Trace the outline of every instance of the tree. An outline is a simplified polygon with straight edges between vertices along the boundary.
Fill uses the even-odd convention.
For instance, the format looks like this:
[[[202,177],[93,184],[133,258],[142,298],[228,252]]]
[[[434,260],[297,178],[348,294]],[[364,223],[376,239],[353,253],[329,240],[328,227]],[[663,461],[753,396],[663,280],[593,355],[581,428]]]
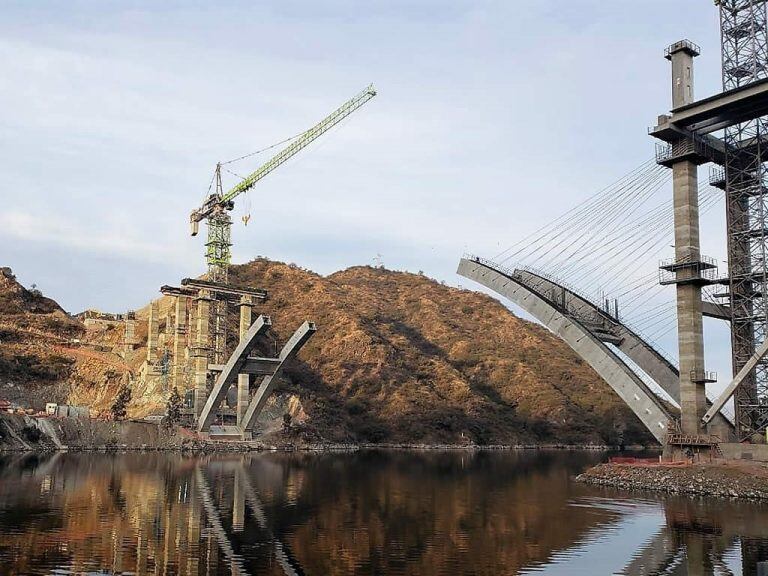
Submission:
[[[288,434],[291,430],[292,421],[292,417],[290,413],[284,413],[283,418],[283,432]]]
[[[122,420],[127,415],[127,407],[130,402],[132,394],[130,386],[124,384],[119,391],[111,407],[111,412],[114,420]]]
[[[179,423],[181,418],[182,403],[182,399],[179,393],[178,388],[174,386],[168,400],[166,410],[166,423],[169,428]]]

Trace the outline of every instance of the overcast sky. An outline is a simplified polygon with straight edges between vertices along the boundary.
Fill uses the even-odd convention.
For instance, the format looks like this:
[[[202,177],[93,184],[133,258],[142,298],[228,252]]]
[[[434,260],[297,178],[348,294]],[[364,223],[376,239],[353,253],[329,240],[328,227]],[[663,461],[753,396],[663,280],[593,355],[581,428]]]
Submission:
[[[386,267],[426,273],[451,284],[469,284],[455,276],[456,263],[465,250],[491,256],[653,156],[653,142],[645,132],[669,106],[669,64],[661,57],[665,46],[686,36],[703,46],[696,68],[698,98],[720,90],[717,10],[710,2],[699,0],[398,1],[284,1],[242,2],[0,2],[0,165],[3,183],[0,210],[0,263],[11,266],[25,285],[34,283],[73,313],[91,306],[113,312],[138,307],[157,295],[159,286],[204,272],[203,239],[188,236],[188,214],[204,198],[215,163],[267,146],[306,129],[373,81],[380,94],[356,114],[262,181],[246,199],[238,199],[233,234],[235,263],[263,254],[326,274],[353,265],[373,263],[379,253]],[[703,253],[724,259],[721,209],[704,223]],[[240,175],[258,167],[261,156],[231,166]],[[247,207],[253,217],[246,228],[239,221]]]

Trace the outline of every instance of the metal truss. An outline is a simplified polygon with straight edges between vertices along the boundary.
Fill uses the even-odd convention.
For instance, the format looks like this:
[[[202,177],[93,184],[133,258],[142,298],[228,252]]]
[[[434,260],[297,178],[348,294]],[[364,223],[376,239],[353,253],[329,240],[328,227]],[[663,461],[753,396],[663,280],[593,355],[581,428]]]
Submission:
[[[750,360],[756,349],[768,337],[768,298],[766,282],[768,271],[766,260],[768,236],[768,200],[765,163],[768,150],[768,117],[761,117],[727,128],[724,134],[726,149],[725,177],[730,289],[730,302],[732,314],[732,359],[734,375]],[[720,9],[723,89],[728,90],[742,87],[768,76],[768,19],[765,0],[719,0]],[[757,433],[764,433],[768,422],[768,359],[758,363],[753,373],[735,392],[736,431],[742,439]]]

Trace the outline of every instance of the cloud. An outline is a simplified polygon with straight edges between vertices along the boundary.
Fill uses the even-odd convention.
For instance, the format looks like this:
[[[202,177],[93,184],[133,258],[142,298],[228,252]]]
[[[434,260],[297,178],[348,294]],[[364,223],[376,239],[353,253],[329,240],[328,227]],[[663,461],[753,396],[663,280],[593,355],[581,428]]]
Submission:
[[[79,221],[67,221],[52,215],[34,215],[23,211],[11,210],[0,215],[0,235],[13,242],[15,246],[22,246],[26,243],[44,244],[53,244],[59,247],[65,247],[73,251],[113,256],[138,261],[157,263],[167,262],[177,255],[171,246],[136,237],[125,233],[109,229],[108,225]]]
[[[70,280],[61,260],[65,251],[80,262],[81,277],[97,277],[105,267],[125,267],[131,277],[66,292],[69,307],[80,310],[94,303],[115,311],[155,293],[159,284],[203,271],[203,240],[188,238],[187,214],[203,199],[215,161],[236,157],[304,130],[373,80],[380,93],[370,104],[264,180],[236,207],[234,237],[236,258],[244,261],[260,253],[328,273],[383,253],[387,266],[419,270],[456,284],[455,265],[464,250],[492,256],[542,226],[653,155],[646,127],[669,106],[668,64],[660,54],[686,23],[686,34],[705,48],[697,62],[697,92],[703,96],[718,89],[717,11],[695,0],[630,2],[514,2],[350,0],[194,3],[137,1],[126,5],[75,0],[66,5],[48,2],[20,3],[4,9],[0,32],[0,168],[4,177],[0,189],[0,259],[26,277],[44,279],[52,296]],[[723,258],[722,224],[712,213],[707,222],[704,252]],[[260,157],[230,167],[240,174],[255,169]],[[253,218],[247,229],[239,225],[239,213],[249,205]]]

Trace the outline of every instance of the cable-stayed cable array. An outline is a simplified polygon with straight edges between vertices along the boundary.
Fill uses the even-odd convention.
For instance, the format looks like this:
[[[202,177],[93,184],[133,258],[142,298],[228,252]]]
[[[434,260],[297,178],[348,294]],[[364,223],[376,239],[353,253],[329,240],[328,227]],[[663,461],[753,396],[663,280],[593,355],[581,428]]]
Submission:
[[[659,261],[674,245],[674,212],[669,189],[670,171],[649,160],[544,226],[497,254],[492,260],[500,264],[537,270],[570,286],[574,286],[596,304],[618,301],[622,321],[652,342],[665,337],[676,328],[675,292],[659,283]],[[722,199],[721,192],[706,183],[699,186],[699,213],[706,213]],[[716,304],[711,292],[705,291],[705,299]]]

